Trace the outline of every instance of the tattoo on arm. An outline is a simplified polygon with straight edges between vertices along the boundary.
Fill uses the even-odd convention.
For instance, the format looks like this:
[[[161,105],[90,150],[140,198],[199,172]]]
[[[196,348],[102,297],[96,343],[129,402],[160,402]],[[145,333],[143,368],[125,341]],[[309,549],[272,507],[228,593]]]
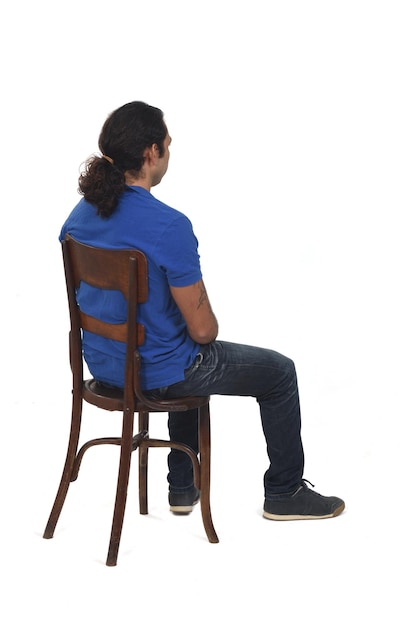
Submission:
[[[203,284],[200,287],[200,294],[197,308],[199,309],[202,306],[208,301],[208,298],[206,290]]]

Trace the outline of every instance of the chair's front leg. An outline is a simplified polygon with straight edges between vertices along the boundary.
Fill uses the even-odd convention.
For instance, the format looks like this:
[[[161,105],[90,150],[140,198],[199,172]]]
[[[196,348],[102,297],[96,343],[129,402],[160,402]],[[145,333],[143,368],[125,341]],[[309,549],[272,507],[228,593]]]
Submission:
[[[210,456],[211,452],[210,431],[210,418],[209,405],[208,403],[199,409],[199,436],[200,458],[201,489],[200,494],[202,518],[204,526],[209,542],[214,543],[218,543],[219,541],[212,521],[210,503]]]

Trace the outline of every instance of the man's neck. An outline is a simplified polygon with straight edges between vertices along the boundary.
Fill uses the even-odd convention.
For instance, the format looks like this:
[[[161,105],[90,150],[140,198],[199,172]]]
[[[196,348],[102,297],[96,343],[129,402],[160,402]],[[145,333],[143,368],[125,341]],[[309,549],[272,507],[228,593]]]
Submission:
[[[150,191],[152,185],[151,184],[150,177],[144,175],[136,177],[130,176],[126,174],[125,175],[125,181],[126,185],[133,186],[137,186],[145,188],[148,191]]]

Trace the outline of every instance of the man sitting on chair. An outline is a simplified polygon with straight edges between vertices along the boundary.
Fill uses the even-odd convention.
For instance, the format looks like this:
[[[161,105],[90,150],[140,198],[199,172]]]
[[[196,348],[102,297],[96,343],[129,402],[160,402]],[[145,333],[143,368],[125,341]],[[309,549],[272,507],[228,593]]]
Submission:
[[[100,156],[90,158],[79,180],[79,190],[83,197],[62,226],[61,239],[68,233],[80,242],[97,247],[116,249],[140,249],[148,258],[149,294],[148,301],[139,307],[138,319],[147,329],[145,342],[141,349],[141,386],[148,394],[160,399],[193,395],[200,396],[220,395],[251,396],[257,399],[270,464],[264,475],[264,517],[275,520],[334,518],[344,510],[344,502],[338,497],[325,497],[308,487],[303,477],[304,457],[300,431],[301,423],[298,384],[293,361],[273,350],[217,340],[218,324],[211,307],[201,272],[197,241],[190,221],[185,215],[156,199],[150,189],[160,183],[168,168],[170,139],[162,111],[139,101],[126,104],[113,112],[104,123],[99,139]],[[83,337],[83,354],[93,378],[110,385],[123,387],[124,367],[123,345],[86,332]],[[173,512],[190,512],[200,497],[194,486],[191,460],[185,453],[172,449],[168,456],[169,505]],[[122,295],[116,292],[100,291],[82,283],[78,295],[79,307],[86,313],[109,321],[126,318],[126,303]],[[168,422],[171,439],[183,442],[198,452],[197,411],[170,413]]]

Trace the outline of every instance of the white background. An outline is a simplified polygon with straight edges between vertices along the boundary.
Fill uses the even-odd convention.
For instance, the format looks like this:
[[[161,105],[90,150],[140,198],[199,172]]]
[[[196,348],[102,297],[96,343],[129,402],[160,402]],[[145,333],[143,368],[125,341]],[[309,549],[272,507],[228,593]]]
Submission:
[[[2,9],[0,46],[2,70],[1,157],[3,229],[2,262],[2,542],[2,623],[12,626],[36,622],[48,626],[152,619],[153,624],[212,623],[373,624],[415,624],[415,475],[416,361],[415,246],[417,98],[416,4],[410,1],[238,0],[202,2],[182,0],[100,2],[75,0],[66,4],[41,0],[11,4]],[[68,318],[58,233],[64,219],[78,200],[77,180],[81,163],[97,149],[98,134],[107,115],[118,106],[138,98],[163,109],[172,139],[170,170],[154,195],[190,216],[199,240],[205,282],[221,328],[219,338],[274,348],[295,359],[300,383],[307,476],[320,492],[346,499],[346,512],[338,519],[315,522],[275,523],[262,519],[262,477],[268,463],[255,400],[217,397],[212,400],[213,473],[212,512],[220,543],[211,546],[205,538],[199,508],[188,518],[176,518],[167,511],[165,452],[151,450],[150,515],[138,517],[134,464],[118,567],[105,568],[117,469],[116,448],[91,450],[77,482],[72,485],[53,540],[41,539],[58,484],[66,450],[71,401],[67,346]],[[118,435],[120,417],[85,408],[86,435]],[[154,433],[165,432],[165,417],[153,417]]]

